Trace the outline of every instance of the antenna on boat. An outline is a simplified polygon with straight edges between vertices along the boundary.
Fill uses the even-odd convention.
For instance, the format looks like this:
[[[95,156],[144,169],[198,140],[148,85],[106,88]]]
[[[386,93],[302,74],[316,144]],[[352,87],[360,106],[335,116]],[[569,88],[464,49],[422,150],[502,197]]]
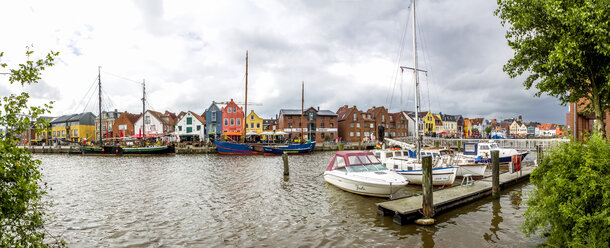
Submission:
[[[102,90],[101,85],[101,75],[100,70],[101,72],[101,66],[98,66],[98,88],[99,102],[98,106],[99,112],[99,133],[100,143],[100,147],[103,146],[102,129],[102,105],[102,99],[101,94]]]
[[[142,103],[143,103],[142,108],[142,131],[141,129],[142,137],[141,136],[142,140],[144,138],[145,130],[145,115],[144,117],[145,111],[145,100],[146,102],[145,93],[145,79],[143,79],[142,84],[143,88],[143,92]]]
[[[299,139],[299,143],[304,143],[302,142],[303,136],[303,128],[304,128],[302,124],[303,124],[303,120],[304,106],[304,81],[302,81],[302,108],[300,121],[300,125],[301,133]],[[308,138],[310,138],[309,136],[308,134]],[[309,130],[308,131],[309,133]]]
[[[243,115],[243,119],[242,123],[243,127],[242,136],[241,138],[242,142],[245,142],[246,133],[246,129],[247,125],[246,126],[247,112],[247,108],[248,100],[247,102],[248,80],[248,50],[246,50],[246,65],[245,84],[245,109]]]

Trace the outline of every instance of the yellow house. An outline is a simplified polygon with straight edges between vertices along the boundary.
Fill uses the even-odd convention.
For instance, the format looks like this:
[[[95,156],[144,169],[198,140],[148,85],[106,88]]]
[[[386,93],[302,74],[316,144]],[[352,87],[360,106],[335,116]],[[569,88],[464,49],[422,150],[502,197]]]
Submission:
[[[425,126],[424,130],[425,134],[431,134],[436,132],[435,121],[436,123],[434,115],[430,112],[427,112],[427,113],[424,118],[424,122]]]
[[[79,142],[86,138],[86,139],[91,141],[95,140],[95,129],[94,125],[95,121],[95,117],[90,111],[85,113],[68,115],[61,116],[56,118],[50,122],[52,139],[66,140],[70,141]]]
[[[259,134],[263,132],[263,119],[261,118],[252,110],[246,119],[246,133],[251,132],[253,132]]]

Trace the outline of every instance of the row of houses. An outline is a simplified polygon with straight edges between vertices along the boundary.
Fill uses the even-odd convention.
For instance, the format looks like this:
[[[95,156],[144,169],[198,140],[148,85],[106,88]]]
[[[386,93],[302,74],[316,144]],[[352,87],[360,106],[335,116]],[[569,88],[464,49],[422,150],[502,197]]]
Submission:
[[[208,141],[212,139],[233,140],[237,141],[244,135],[254,140],[274,138],[277,134],[284,139],[302,139],[320,142],[338,140],[350,142],[359,142],[377,139],[380,134],[392,138],[413,136],[415,128],[415,113],[408,111],[392,113],[386,108],[373,106],[366,110],[361,110],[354,106],[343,105],[335,112],[312,107],[306,108],[301,116],[301,109],[281,109],[275,117],[267,118],[261,117],[252,109],[246,116],[242,107],[232,100],[220,103],[214,102],[201,112],[188,111],[177,113],[148,110],[143,115],[116,111],[102,112],[100,129],[100,118],[90,112],[66,115],[54,118],[46,117],[50,124],[49,128],[37,134],[31,133],[31,142],[50,144],[58,140],[73,142],[98,141],[100,136],[107,138],[136,137],[166,135],[178,136],[181,141]],[[499,121],[495,119],[473,118],[465,118],[461,115],[436,114],[428,111],[419,113],[419,129],[422,135],[439,137],[474,138],[489,137],[488,128],[509,137],[558,136],[563,135],[562,127],[554,124],[524,123],[521,118]]]

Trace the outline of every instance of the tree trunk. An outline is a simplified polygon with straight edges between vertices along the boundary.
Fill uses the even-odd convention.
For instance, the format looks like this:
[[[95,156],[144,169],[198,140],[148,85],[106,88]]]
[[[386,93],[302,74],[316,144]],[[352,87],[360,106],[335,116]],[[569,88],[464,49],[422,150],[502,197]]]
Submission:
[[[594,128],[598,135],[605,139],[606,137],[604,121],[604,113],[601,106],[601,100],[599,95],[599,91],[597,85],[595,81],[593,81],[592,86],[592,90],[591,95],[592,97],[591,102],[595,116],[596,124]]]

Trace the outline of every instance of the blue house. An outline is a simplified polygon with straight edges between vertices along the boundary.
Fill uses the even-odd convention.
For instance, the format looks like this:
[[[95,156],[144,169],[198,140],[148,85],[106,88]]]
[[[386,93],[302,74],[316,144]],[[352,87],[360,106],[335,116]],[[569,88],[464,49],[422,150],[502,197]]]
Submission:
[[[205,111],[205,117],[206,121],[205,134],[208,139],[220,139],[222,134],[222,114],[221,110],[214,101]]]

